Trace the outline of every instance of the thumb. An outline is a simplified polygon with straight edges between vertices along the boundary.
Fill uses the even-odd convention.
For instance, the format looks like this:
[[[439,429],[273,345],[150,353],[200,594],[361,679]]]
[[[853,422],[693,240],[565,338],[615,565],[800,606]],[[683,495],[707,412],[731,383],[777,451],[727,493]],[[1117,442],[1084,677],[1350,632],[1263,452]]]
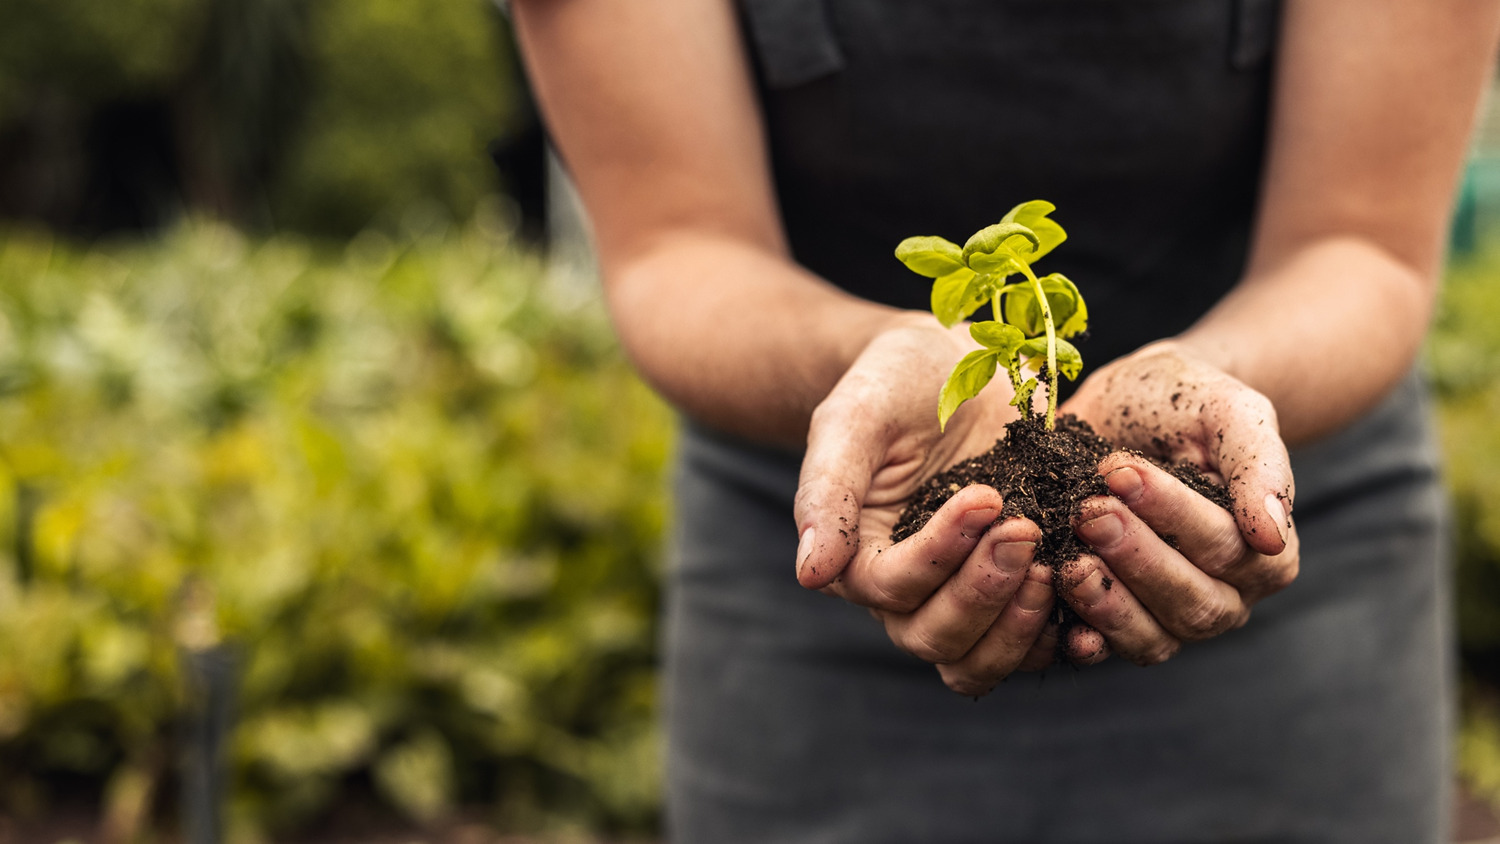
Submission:
[[[884,455],[885,447],[875,426],[857,424],[857,415],[838,412],[837,406],[826,401],[813,413],[794,506],[794,514],[800,539],[796,559],[796,575],[800,584],[809,589],[821,589],[836,580],[854,558],[859,546],[859,513],[869,489],[875,468]]]
[[[1232,500],[1232,513],[1246,543],[1262,554],[1274,556],[1285,550],[1291,525],[1291,513],[1295,486],[1287,449],[1280,436],[1276,412],[1271,403],[1258,393],[1249,390],[1228,403],[1227,412],[1213,415],[1218,441],[1217,463],[1228,484]]]

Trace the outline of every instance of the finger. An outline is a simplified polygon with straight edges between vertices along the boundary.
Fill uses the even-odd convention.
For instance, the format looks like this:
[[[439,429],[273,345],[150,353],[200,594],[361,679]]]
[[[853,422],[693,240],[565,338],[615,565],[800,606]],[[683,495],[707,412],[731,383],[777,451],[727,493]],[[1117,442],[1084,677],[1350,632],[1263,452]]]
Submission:
[[[1111,655],[1109,644],[1103,635],[1095,629],[1085,624],[1076,624],[1068,630],[1065,657],[1071,662],[1078,665],[1092,665],[1103,661]]]
[[[1173,635],[1184,640],[1199,640],[1216,636],[1244,622],[1249,612],[1238,591],[1231,585],[1208,575],[1171,547],[1119,500],[1102,496],[1086,500],[1080,507],[1074,523],[1075,531],[1095,552],[1141,604]]]
[[[1232,515],[1144,457],[1126,452],[1114,452],[1100,463],[1099,469],[1112,493],[1158,535],[1173,537],[1173,543],[1182,555],[1210,576],[1225,580],[1224,575],[1239,564],[1249,550]]]
[[[966,655],[958,662],[938,665],[939,674],[949,688],[964,695],[984,695],[1004,678],[1019,668],[1038,642],[1048,622],[1055,599],[1051,568],[1033,563],[1013,596],[993,623]]]
[[[1058,662],[1057,647],[1058,643],[1059,625],[1054,613],[1050,613],[1037,639],[1020,663],[1018,670],[1025,671],[1041,671]],[[1050,582],[1051,576],[1049,568],[1048,577]],[[1053,590],[1055,607],[1055,589]]]
[[[1117,451],[1101,462],[1099,469],[1112,493],[1160,536],[1172,538],[1171,542],[1182,555],[1206,574],[1234,586],[1248,605],[1289,585],[1298,573],[1296,531],[1291,530],[1285,550],[1271,558],[1247,546],[1232,515],[1144,457]]]
[[[799,583],[808,589],[819,589],[834,581],[854,558],[860,545],[858,517],[875,469],[886,448],[879,426],[858,423],[858,416],[845,412],[840,404],[830,400],[820,405],[812,415],[793,511],[800,539],[796,559],[796,573]]]
[[[1129,589],[1122,586],[1105,563],[1094,555],[1084,555],[1064,566],[1060,572],[1060,595],[1088,625],[1102,635],[1113,652],[1139,665],[1157,664],[1171,657],[1180,647],[1180,642],[1159,624]],[[1087,641],[1070,641],[1069,650],[1080,648],[1079,656],[1086,654]]]
[[[1288,452],[1280,436],[1276,412],[1270,401],[1259,393],[1247,388],[1205,403],[1204,422],[1217,443],[1216,462],[1220,472],[1226,479],[1233,502],[1233,515],[1246,542],[1262,554],[1273,556],[1284,551],[1291,526],[1290,517],[1295,489]]]
[[[1041,533],[1035,524],[1025,518],[1016,518],[991,527],[959,569],[943,582],[921,606],[909,614],[891,614],[886,617],[886,629],[892,641],[904,650],[928,662],[951,663],[965,656],[992,626],[1026,580]],[[1018,661],[1025,651],[1016,655]]]
[[[912,612],[932,595],[964,562],[979,544],[989,527],[999,516],[1003,501],[998,492],[989,486],[973,485],[958,492],[935,513],[918,533],[894,545],[885,537],[865,537],[860,543],[853,560],[846,565],[837,580],[829,586],[829,591],[854,603],[902,613]]]

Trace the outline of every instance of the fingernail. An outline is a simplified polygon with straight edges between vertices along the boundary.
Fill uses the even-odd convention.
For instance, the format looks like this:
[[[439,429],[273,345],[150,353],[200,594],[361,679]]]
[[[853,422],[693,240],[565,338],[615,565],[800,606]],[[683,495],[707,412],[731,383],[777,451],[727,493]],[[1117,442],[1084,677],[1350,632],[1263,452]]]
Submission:
[[[1112,545],[1122,537],[1124,532],[1124,524],[1118,515],[1113,513],[1107,513],[1083,523],[1079,526],[1079,532],[1088,543],[1096,548]]]
[[[1265,510],[1274,524],[1284,544],[1287,539],[1287,516],[1285,506],[1278,496],[1273,493],[1266,496],[1265,501]]]
[[[1104,575],[1097,567],[1082,581],[1072,588],[1070,595],[1073,599],[1086,605],[1092,606],[1100,602],[1108,591],[1103,585]]]
[[[800,581],[803,570],[812,553],[815,529],[809,526],[802,534],[799,543],[796,559],[796,575]]]
[[[996,544],[993,551],[993,558],[997,569],[1004,573],[1009,574],[1019,571],[1030,566],[1037,543],[1026,541],[1010,541]]]
[[[1053,592],[1052,587],[1048,584],[1028,579],[1021,587],[1016,595],[1015,600],[1019,608],[1027,612],[1035,613],[1046,609],[1051,600]]]
[[[961,531],[966,538],[975,538],[981,535],[995,521],[999,514],[998,510],[991,508],[968,511],[961,519]]]
[[[1143,491],[1144,485],[1141,473],[1132,467],[1120,467],[1108,473],[1105,477],[1106,483],[1112,494],[1128,505],[1135,503]]]

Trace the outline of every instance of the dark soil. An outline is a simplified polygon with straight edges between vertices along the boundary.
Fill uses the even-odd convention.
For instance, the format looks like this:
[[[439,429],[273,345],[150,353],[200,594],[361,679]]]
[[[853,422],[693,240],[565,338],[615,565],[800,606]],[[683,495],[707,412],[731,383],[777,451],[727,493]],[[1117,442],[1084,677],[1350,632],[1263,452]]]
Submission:
[[[1007,434],[990,451],[962,462],[932,478],[917,490],[892,531],[892,541],[900,541],[919,531],[942,505],[967,485],[984,484],[995,488],[1005,498],[999,521],[1022,515],[1036,523],[1043,533],[1034,558],[1056,571],[1091,549],[1073,534],[1071,521],[1081,502],[1088,498],[1111,493],[1097,470],[1099,462],[1116,449],[1111,442],[1097,435],[1088,423],[1069,414],[1057,417],[1055,430],[1047,431],[1040,416],[1030,416],[1007,425]],[[1227,510],[1231,508],[1228,489],[1212,481],[1191,463],[1169,463],[1145,456],[1190,487]],[[1077,620],[1069,607],[1059,601],[1061,634]],[[1066,635],[1059,635],[1059,644],[1066,642]]]
[[[1047,431],[1039,417],[1024,418],[1007,426],[1007,435],[989,451],[956,465],[927,481],[914,495],[892,531],[892,541],[899,541],[919,531],[937,510],[964,487],[975,484],[991,485],[1005,498],[1000,520],[1024,515],[1039,526],[1043,533],[1035,558],[1055,568],[1089,550],[1072,532],[1070,520],[1077,506],[1088,497],[1110,494],[1096,467],[1113,449],[1111,443],[1093,432],[1091,426],[1071,415],[1058,416],[1055,431]]]

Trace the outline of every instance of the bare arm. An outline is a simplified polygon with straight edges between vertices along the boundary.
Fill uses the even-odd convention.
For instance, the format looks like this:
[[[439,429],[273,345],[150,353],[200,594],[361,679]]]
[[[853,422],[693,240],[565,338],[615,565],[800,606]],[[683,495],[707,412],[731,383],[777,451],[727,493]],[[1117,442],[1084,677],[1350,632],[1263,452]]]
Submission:
[[[1269,158],[1254,254],[1246,280],[1181,339],[1203,357],[1268,396],[1276,407],[1285,439],[1295,444],[1338,429],[1371,408],[1409,369],[1425,336],[1441,268],[1451,205],[1481,94],[1493,72],[1500,8],[1496,0],[1296,0],[1288,2],[1278,69]]]
[[[544,113],[594,222],[608,302],[623,344],[647,379],[680,408],[715,427],[759,439],[801,444],[810,414],[875,333],[897,319],[900,312],[850,296],[795,265],[787,254],[771,187],[760,120],[730,0],[516,0],[514,10],[517,29]]]
[[[1171,654],[1182,640],[1209,637],[1244,622],[1255,599],[1285,586],[1297,575],[1297,541],[1289,515],[1295,490],[1283,442],[1303,442],[1337,430],[1373,407],[1410,368],[1427,329],[1443,255],[1450,205],[1481,92],[1492,71],[1500,14],[1496,0],[1292,0],[1286,6],[1266,177],[1251,266],[1243,282],[1181,338],[1151,346],[1098,370],[1079,391],[1072,406],[1121,444],[1151,449],[1147,442],[1132,442],[1130,425],[1117,408],[1147,409],[1161,426],[1146,433],[1175,444],[1167,456],[1194,460],[1221,471],[1235,497],[1234,517],[1228,517],[1149,465],[1115,454],[1101,468],[1115,497],[1088,501],[1074,528],[1096,550],[1063,577],[1068,601],[1121,654],[1149,662]],[[1107,591],[1097,585],[1112,576],[1128,588]],[[1152,534],[1176,536],[1175,550]]]
[[[929,315],[905,313],[849,296],[795,265],[788,256],[775,208],[760,123],[729,0],[514,0],[516,25],[544,112],[594,221],[610,309],[622,341],[640,370],[675,404],[712,426],[758,439],[808,445],[821,456],[804,465],[819,467],[799,490],[800,576],[804,586],[824,587],[843,569],[807,561],[813,547],[837,555],[866,539],[884,544],[909,492],[937,470],[989,446],[1014,412],[998,389],[975,403],[941,435],[934,410],[947,371],[974,345],[964,333],[946,331]],[[1041,636],[1054,600],[1048,569],[1031,564],[1037,528],[1023,518],[986,530],[999,514],[999,495],[989,487],[974,487],[950,502],[918,535],[844,574],[840,595],[881,609],[888,633],[899,647],[942,664],[947,682],[970,693],[986,689],[1032,654],[1028,667],[1047,665],[1053,649]],[[806,527],[810,512],[829,520],[819,531]],[[819,425],[828,432],[820,448],[808,432]]]

